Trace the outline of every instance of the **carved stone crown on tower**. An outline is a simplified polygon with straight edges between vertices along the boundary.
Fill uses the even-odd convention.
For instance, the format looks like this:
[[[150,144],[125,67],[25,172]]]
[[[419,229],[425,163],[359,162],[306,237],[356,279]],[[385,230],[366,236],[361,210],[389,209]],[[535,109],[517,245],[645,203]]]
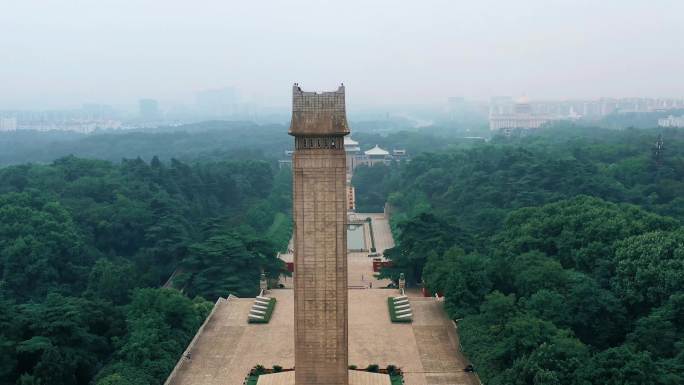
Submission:
[[[345,97],[345,89],[343,84],[335,91],[318,93],[314,92],[304,92],[296,82],[293,86],[293,106],[291,123],[289,134],[295,136],[316,136],[339,135],[346,135],[350,132],[346,118]]]

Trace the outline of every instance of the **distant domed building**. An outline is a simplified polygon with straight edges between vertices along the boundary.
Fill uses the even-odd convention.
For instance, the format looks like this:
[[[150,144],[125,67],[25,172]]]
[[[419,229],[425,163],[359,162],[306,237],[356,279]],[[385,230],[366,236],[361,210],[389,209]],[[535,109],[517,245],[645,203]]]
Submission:
[[[381,148],[376,144],[375,147],[364,152],[366,156],[373,157],[385,157],[389,155],[389,152]]]
[[[361,152],[359,143],[348,137],[345,137],[345,147],[347,158],[348,172],[351,173],[356,168],[360,166],[373,166],[379,164],[389,165],[393,162],[400,162],[408,160],[408,155],[405,149],[393,149],[391,153],[376,144],[374,147],[365,151]]]
[[[389,152],[381,148],[376,144],[374,147],[364,152],[364,157],[363,164],[367,166],[373,166],[380,163],[385,164],[389,164],[392,159]]]

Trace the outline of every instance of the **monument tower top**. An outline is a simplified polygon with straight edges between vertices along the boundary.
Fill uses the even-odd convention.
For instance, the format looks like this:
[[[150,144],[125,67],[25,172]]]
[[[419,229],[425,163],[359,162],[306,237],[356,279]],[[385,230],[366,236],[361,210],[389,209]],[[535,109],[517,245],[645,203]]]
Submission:
[[[336,91],[324,92],[319,93],[302,91],[298,83],[293,84],[292,115],[291,125],[289,130],[289,134],[295,136],[333,136],[346,135],[350,132],[346,118],[345,97],[345,88],[342,83]]]

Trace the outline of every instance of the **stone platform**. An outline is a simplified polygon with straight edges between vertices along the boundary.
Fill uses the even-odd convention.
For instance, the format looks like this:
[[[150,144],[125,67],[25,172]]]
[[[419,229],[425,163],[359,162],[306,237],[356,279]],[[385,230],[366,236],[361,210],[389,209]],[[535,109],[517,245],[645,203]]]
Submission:
[[[349,291],[349,363],[362,368],[374,363],[383,368],[392,363],[404,371],[405,385],[478,385],[476,376],[461,371],[468,363],[458,350],[458,339],[455,327],[443,311],[443,303],[432,298],[419,297],[417,293],[408,293],[415,318],[411,324],[392,324],[387,310],[387,297],[397,295],[397,291],[390,289],[361,289]],[[293,290],[271,290],[268,295],[277,298],[278,302],[271,321],[267,324],[247,324],[247,317],[254,298],[231,298],[218,304],[213,314],[189,350],[191,359],[182,358],[172,376],[167,380],[166,385],[241,385],[250,369],[258,364],[268,367],[276,365],[286,368],[294,367]]]
[[[350,370],[349,373],[349,385],[389,385],[391,384],[389,375]],[[295,380],[294,371],[278,373],[273,374],[261,375],[256,385],[295,385]]]

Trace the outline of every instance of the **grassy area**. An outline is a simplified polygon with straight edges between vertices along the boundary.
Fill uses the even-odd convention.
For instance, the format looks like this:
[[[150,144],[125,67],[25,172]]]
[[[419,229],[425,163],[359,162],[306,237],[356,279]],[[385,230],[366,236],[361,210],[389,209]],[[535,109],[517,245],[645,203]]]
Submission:
[[[396,311],[393,300],[393,297],[389,297],[387,298],[388,308],[391,320],[394,323],[410,323],[412,322],[412,318],[397,318]]]
[[[248,322],[251,323],[268,323],[270,320],[276,304],[276,299],[274,298],[270,298],[270,301],[267,306],[263,319],[258,319],[248,318]]]
[[[245,383],[245,385],[256,385],[258,381],[258,375],[250,375],[247,379]],[[395,385],[393,382],[392,385]]]

